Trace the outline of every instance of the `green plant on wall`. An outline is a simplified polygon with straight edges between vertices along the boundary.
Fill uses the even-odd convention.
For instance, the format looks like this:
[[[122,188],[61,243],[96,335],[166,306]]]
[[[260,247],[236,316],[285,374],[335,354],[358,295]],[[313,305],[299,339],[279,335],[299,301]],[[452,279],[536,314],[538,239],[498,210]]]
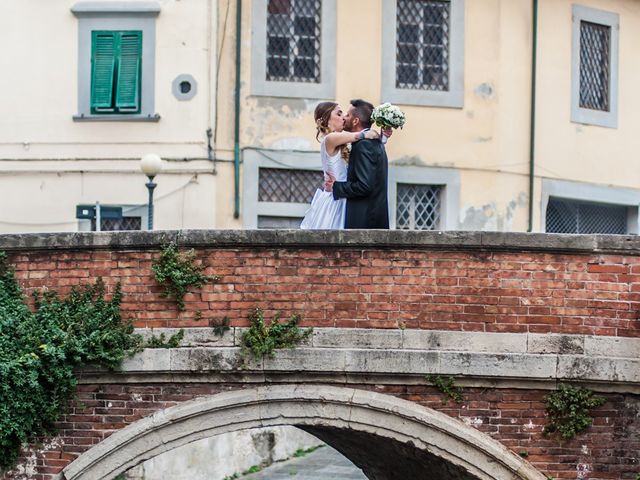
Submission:
[[[228,331],[230,330],[230,319],[226,316],[221,320],[217,322],[211,323],[210,322],[210,326],[213,326],[213,331],[216,336],[221,337]]]
[[[549,418],[549,423],[544,428],[543,433],[550,434],[557,432],[565,439],[571,439],[588,428],[592,423],[593,419],[590,414],[591,409],[595,408],[602,405],[606,402],[605,398],[599,396],[595,396],[593,392],[587,389],[564,384],[560,384],[557,390],[548,394],[544,398],[546,411]]]
[[[432,384],[445,396],[443,399],[443,404],[446,404],[449,399],[450,399],[457,403],[461,403],[463,400],[463,392],[461,388],[455,385],[453,377],[444,377],[440,375],[427,375],[427,380]]]
[[[250,352],[256,358],[260,358],[264,355],[273,356],[275,349],[288,348],[293,348],[312,334],[312,328],[302,329],[298,326],[301,320],[301,316],[294,314],[287,322],[279,323],[280,315],[277,313],[271,322],[265,321],[263,310],[257,307],[249,317],[250,323],[250,327],[242,334],[242,347],[244,352]]]
[[[207,266],[196,263],[196,255],[194,250],[183,252],[179,252],[176,243],[171,243],[162,248],[160,258],[152,266],[156,281],[165,289],[163,295],[174,300],[181,311],[185,309],[184,298],[186,293],[195,288],[202,288],[206,283],[219,280],[218,276],[207,276],[203,272]]]
[[[153,335],[149,338],[148,338],[144,344],[144,348],[177,348],[184,337],[184,329],[180,329],[178,332],[172,335],[167,339],[164,333],[161,333],[160,336]]]
[[[33,441],[36,437],[54,432],[54,424],[74,396],[76,381],[73,368],[89,363],[115,368],[125,356],[140,350],[141,336],[133,334],[133,325],[121,321],[120,311],[121,293],[120,285],[117,285],[110,300],[105,299],[105,287],[100,279],[94,284],[75,289],[63,300],[53,291],[34,295],[36,308],[32,312],[25,303],[22,291],[16,280],[13,267],[9,264],[5,253],[0,252],[0,469],[10,468],[17,458],[21,444]]]

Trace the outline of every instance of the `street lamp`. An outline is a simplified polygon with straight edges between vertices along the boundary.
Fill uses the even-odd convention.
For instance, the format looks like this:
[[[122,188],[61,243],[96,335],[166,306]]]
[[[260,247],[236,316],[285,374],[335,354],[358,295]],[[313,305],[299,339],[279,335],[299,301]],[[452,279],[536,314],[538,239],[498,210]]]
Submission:
[[[146,184],[149,193],[148,208],[148,230],[153,230],[153,191],[157,185],[153,181],[154,177],[162,170],[162,159],[156,154],[151,153],[143,156],[140,162],[140,167],[143,173],[147,176],[149,180]]]

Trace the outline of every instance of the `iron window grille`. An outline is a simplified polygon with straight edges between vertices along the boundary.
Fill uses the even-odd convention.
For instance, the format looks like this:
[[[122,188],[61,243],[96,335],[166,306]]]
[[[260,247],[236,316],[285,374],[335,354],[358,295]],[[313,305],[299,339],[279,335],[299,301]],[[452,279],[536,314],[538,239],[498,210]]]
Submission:
[[[604,111],[610,111],[610,75],[611,27],[581,20],[580,27],[580,73],[579,104],[581,108]]]
[[[266,77],[268,81],[320,83],[321,59],[321,0],[269,0],[267,11],[267,34]]]
[[[142,224],[141,217],[137,216],[132,216],[126,217],[116,219],[108,218],[101,218],[100,223],[100,231],[114,231],[137,230],[142,230]],[[91,231],[96,231],[96,220],[94,217],[91,221]]]
[[[259,184],[258,201],[263,202],[304,203],[310,203],[314,195],[317,188],[322,184],[323,176],[321,172],[309,170],[279,169],[274,168],[259,168]]]
[[[548,203],[546,214],[546,232],[551,233],[590,234],[598,233],[603,234],[628,234],[628,206],[610,205],[551,198]]]
[[[441,216],[441,200],[442,186],[434,185],[397,184],[397,191],[396,216],[396,228],[402,230],[434,230],[439,229]]]
[[[398,0],[397,7],[396,62],[396,88],[438,91],[449,91],[450,58],[451,1],[421,0]]]

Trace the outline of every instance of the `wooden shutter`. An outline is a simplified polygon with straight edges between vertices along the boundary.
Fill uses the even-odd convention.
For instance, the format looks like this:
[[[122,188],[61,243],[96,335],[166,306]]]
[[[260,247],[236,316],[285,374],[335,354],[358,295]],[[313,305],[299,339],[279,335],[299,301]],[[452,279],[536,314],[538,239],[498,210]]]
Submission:
[[[117,79],[116,108],[122,112],[138,112],[140,109],[140,86],[142,43],[142,31],[132,31],[130,32],[120,32],[119,47],[119,61]]]
[[[112,101],[113,97],[113,87],[116,58],[117,42],[118,32],[112,32],[92,31],[92,55],[91,60],[92,64],[91,85],[91,110],[98,112],[108,112],[113,111]]]

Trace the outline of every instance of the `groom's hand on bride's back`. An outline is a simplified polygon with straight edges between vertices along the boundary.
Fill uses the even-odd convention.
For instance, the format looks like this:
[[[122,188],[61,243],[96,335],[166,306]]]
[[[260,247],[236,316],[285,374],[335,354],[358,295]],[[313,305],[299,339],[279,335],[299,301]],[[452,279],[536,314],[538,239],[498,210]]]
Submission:
[[[326,173],[326,177],[324,186],[324,190],[327,192],[332,192],[333,186],[334,181],[335,183],[335,177],[329,173]]]

